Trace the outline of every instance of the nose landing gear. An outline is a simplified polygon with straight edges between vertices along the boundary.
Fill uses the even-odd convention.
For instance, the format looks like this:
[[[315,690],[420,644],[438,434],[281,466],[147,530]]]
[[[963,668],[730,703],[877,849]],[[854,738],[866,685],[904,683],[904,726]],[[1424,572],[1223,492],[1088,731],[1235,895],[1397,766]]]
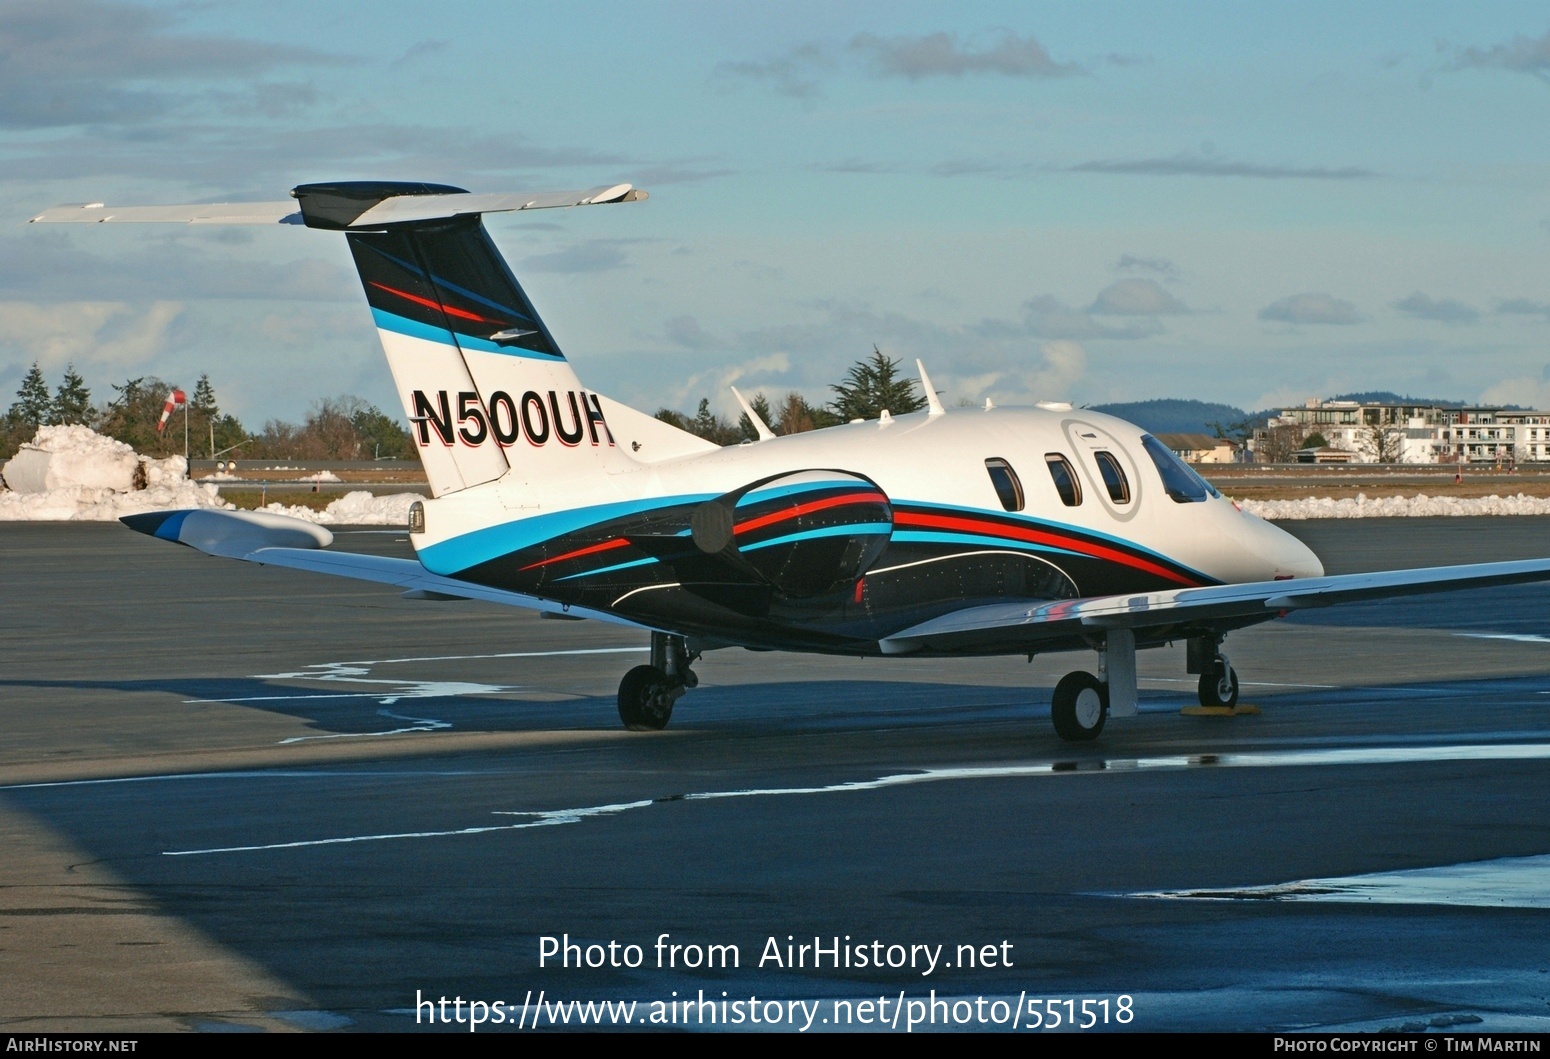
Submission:
[[[1239,695],[1239,681],[1236,673],[1226,656],[1219,654],[1200,675],[1198,687],[1199,704],[1204,707],[1233,709],[1237,706]]]
[[[699,656],[698,652],[689,654],[684,637],[654,631],[651,635],[651,664],[634,667],[625,674],[618,689],[618,713],[625,727],[631,731],[656,731],[665,728],[671,717],[674,705],[688,689],[697,686],[699,680],[690,667]]]
[[[1191,637],[1187,645],[1187,673],[1199,674],[1198,691],[1199,707],[1185,707],[1182,711],[1186,716],[1233,716],[1260,712],[1257,707],[1248,705],[1239,706],[1239,678],[1227,657],[1220,649],[1221,639],[1220,635]]]

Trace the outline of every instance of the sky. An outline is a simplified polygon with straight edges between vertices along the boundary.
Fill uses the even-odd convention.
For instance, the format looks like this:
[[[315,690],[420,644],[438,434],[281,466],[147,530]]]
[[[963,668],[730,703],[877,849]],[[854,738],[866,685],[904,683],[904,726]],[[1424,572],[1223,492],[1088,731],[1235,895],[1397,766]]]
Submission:
[[[1358,389],[1550,407],[1550,13],[1542,3],[787,2],[323,4],[300,1],[125,3],[102,0],[0,0],[0,217],[0,405],[36,360],[52,385],[72,362],[101,400],[123,379],[150,374],[184,386],[208,372],[224,407],[255,427],[268,418],[299,419],[316,398],[349,393],[396,410],[394,392],[343,238],[297,227],[27,226],[26,219],[54,203],[279,200],[298,182],[374,178],[430,180],[488,192],[562,190],[628,181],[652,193],[645,203],[485,218],[490,231],[585,385],[642,408],[736,407],[726,387],[818,400],[872,345],[910,365],[921,357],[947,403],[1113,402],[1184,396],[1255,409]]]

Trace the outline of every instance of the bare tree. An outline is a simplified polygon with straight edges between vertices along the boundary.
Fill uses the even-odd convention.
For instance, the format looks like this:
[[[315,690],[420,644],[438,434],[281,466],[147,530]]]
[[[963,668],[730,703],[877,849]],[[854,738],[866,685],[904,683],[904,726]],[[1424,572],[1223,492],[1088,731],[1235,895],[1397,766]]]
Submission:
[[[1296,451],[1303,445],[1305,434],[1304,428],[1296,423],[1270,424],[1257,432],[1255,438],[1255,453],[1257,462],[1278,463],[1292,462]]]
[[[1368,425],[1356,432],[1354,439],[1359,453],[1378,463],[1396,463],[1402,461],[1405,445],[1405,430],[1401,427],[1390,425]]]

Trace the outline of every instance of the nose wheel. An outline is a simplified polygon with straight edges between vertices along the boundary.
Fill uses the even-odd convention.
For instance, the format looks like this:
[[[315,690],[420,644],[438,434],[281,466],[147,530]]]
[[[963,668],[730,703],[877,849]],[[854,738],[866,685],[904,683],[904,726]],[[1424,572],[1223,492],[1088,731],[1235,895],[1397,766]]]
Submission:
[[[1232,709],[1236,707],[1239,699],[1239,681],[1236,672],[1225,657],[1219,655],[1200,675],[1198,690],[1199,701],[1202,707]]]

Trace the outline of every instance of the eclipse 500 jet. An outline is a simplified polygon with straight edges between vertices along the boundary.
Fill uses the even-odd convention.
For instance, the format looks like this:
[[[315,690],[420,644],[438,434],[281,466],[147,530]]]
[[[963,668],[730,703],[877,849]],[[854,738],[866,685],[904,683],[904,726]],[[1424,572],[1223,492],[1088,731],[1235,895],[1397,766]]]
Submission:
[[[348,182],[297,186],[283,202],[113,208],[99,203],[54,207],[34,222],[285,224],[345,233],[433,494],[411,508],[408,530],[419,561],[333,552],[328,530],[272,513],[196,509],[124,517],[130,528],[218,556],[397,585],[410,597],[477,599],[634,626],[650,633],[651,661],[624,674],[618,693],[619,717],[634,731],[664,728],[679,697],[698,682],[690,665],[705,651],[728,646],[863,656],[974,656],[1096,650],[1098,670],[1068,673],[1052,692],[1053,727],[1068,741],[1096,738],[1108,717],[1136,714],[1136,650],[1184,640],[1203,706],[1235,706],[1240,681],[1220,646],[1228,633],[1299,609],[1381,597],[1550,579],[1550,559],[1328,577],[1303,543],[1227,500],[1147,432],[1119,419],[1049,401],[1032,408],[944,409],[920,366],[928,410],[777,438],[741,398],[759,440],[722,448],[585,388],[487,234],[481,214],[640,201],[648,196],[627,184],[550,194],[481,194],[425,183]]]

